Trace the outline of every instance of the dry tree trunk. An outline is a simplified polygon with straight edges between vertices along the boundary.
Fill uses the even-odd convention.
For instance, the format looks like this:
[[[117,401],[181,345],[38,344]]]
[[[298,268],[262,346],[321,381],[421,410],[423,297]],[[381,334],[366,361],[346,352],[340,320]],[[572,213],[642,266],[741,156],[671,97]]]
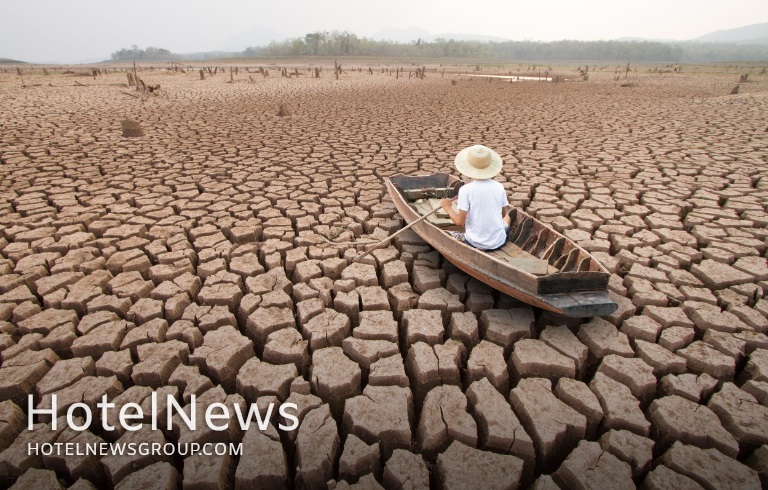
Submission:
[[[122,120],[121,123],[122,133],[124,137],[140,137],[144,135],[143,131],[139,123],[135,121],[129,120]]]

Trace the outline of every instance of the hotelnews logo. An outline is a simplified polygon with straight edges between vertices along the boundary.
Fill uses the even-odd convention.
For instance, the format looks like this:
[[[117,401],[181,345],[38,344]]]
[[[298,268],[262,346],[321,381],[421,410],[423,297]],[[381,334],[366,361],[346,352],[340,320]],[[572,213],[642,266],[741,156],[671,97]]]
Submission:
[[[118,409],[114,403],[108,402],[105,394],[95,406],[102,430],[109,432],[118,429],[111,421],[115,422],[125,431],[138,431],[148,424],[152,430],[163,430],[172,431],[174,426],[184,424],[191,431],[198,430],[198,422],[201,415],[203,424],[209,429],[217,432],[230,430],[230,423],[237,423],[242,431],[248,431],[254,422],[261,432],[268,431],[276,403],[267,404],[263,413],[255,403],[248,404],[244,410],[238,403],[228,406],[223,403],[216,402],[203,406],[197,403],[196,395],[191,395],[189,403],[183,407],[170,393],[166,395],[164,410],[166,414],[164,427],[158,415],[160,406],[157,391],[152,391],[150,401],[149,423],[141,405],[131,402],[124,404]],[[29,443],[27,448],[30,455],[100,456],[117,455],[221,455],[242,455],[242,444],[214,443],[186,443],[182,444],[164,443],[110,443],[100,442],[87,444],[67,443]],[[69,429],[80,432],[90,429],[94,419],[94,412],[88,404],[80,402],[73,403],[67,407],[65,417],[58,410],[57,394],[52,394],[49,408],[34,408],[34,395],[28,395],[28,430],[42,430],[40,425],[35,426],[34,417],[50,417],[51,422],[48,426],[51,431],[56,431],[60,422],[65,422]],[[282,431],[294,431],[299,427],[298,406],[294,403],[283,403],[278,407],[279,423],[277,428]]]
[[[188,414],[170,393],[166,399],[167,406],[166,429],[172,430],[174,412],[190,430],[197,430],[197,410],[196,395],[191,395]],[[252,402],[248,411],[245,415],[239,405],[234,403],[233,409],[242,431],[248,430],[254,417],[260,431],[267,431],[275,403],[270,403],[263,418],[256,404]],[[231,418],[230,407],[215,401],[205,408],[204,419],[206,426],[213,431],[228,431]],[[75,402],[68,407],[66,413],[66,424],[74,431],[84,431],[90,427],[93,417],[90,406],[81,402]],[[140,404],[130,402],[121,406],[118,415],[118,422],[125,431],[138,431],[144,427],[144,414]],[[28,430],[34,430],[34,415],[51,416],[51,430],[57,430],[57,394],[52,394],[50,408],[34,408],[33,395],[28,395]],[[281,422],[277,427],[284,431],[292,431],[298,429],[299,421],[295,413],[298,408],[295,403],[282,403],[278,410],[279,415],[290,423],[286,426]],[[107,401],[107,396],[103,395],[101,401],[96,403],[96,407],[101,413],[101,424],[104,431],[114,431],[116,427],[108,422],[110,411],[115,409],[116,405]],[[151,395],[150,416],[152,430],[158,430],[158,407],[157,392],[153,391]],[[83,411],[83,422],[79,424],[75,421],[75,411],[79,409]]]

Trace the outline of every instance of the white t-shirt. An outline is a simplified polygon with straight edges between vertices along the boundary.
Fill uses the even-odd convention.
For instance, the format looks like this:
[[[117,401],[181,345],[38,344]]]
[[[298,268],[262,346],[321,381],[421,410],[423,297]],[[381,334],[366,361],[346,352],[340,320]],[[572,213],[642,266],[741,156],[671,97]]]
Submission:
[[[487,250],[494,249],[502,246],[506,239],[505,225],[501,213],[503,207],[509,205],[505,190],[501,183],[491,179],[485,180],[475,180],[468,184],[463,185],[459,190],[457,208],[461,211],[466,211],[467,215],[465,223],[465,238],[469,243],[477,248]]]

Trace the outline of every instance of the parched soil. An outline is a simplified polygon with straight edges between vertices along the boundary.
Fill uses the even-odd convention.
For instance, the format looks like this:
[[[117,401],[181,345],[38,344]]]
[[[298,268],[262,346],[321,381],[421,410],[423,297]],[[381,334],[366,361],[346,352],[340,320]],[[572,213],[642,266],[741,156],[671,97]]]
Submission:
[[[727,74],[635,72],[630,85],[606,72],[590,72],[589,81],[551,83],[469,78],[428,67],[426,79],[349,66],[337,81],[326,66],[318,80],[303,68],[298,79],[241,70],[235,75],[141,69],[138,76],[160,90],[145,94],[125,86],[125,71],[91,78],[57,72],[24,74],[0,74],[0,486],[156,488],[495,488],[759,488],[768,478],[768,78],[756,74],[729,96],[738,78]],[[479,142],[496,149],[505,161],[500,177],[511,202],[553,226],[591,252],[611,271],[610,293],[620,308],[608,318],[566,319],[524,305],[463,274],[411,232],[357,264],[348,265],[360,251],[327,243],[380,239],[404,226],[381,182],[394,173],[454,172],[453,157],[460,149]],[[105,431],[96,417],[87,431],[50,430],[50,416],[39,416],[37,430],[26,431],[28,394],[39,408],[49,408],[56,393],[60,416],[76,401],[93,407],[104,395],[119,408],[130,401],[149,409],[152,389],[188,408],[194,394],[201,414],[209,404],[274,406],[267,430],[240,431],[233,409],[229,431],[189,430],[176,414],[173,430]],[[30,456],[27,443],[102,442],[168,443],[242,442],[243,456]],[[283,432],[277,407],[284,402],[298,405],[299,429]]]

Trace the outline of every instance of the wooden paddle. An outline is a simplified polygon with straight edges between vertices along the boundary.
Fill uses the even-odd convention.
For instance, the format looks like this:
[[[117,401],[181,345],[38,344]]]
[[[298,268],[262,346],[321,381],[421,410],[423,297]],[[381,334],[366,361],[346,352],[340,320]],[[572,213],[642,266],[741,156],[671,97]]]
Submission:
[[[390,241],[396,237],[402,234],[406,231],[411,228],[415,225],[423,221],[430,216],[436,213],[437,211],[442,209],[442,206],[438,206],[428,213],[422,216],[405,227],[382,240],[377,243],[371,248],[363,254],[356,257],[350,264],[354,263],[367,256],[382,245]]]

